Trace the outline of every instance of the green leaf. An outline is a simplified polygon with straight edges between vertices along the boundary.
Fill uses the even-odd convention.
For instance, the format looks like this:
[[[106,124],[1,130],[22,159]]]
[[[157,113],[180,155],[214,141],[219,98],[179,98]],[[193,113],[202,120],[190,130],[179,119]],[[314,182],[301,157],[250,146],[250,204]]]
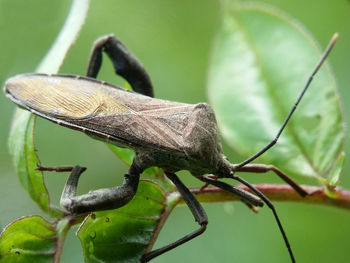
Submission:
[[[118,147],[114,145],[110,144],[107,144],[107,145],[113,152],[114,153],[123,161],[126,165],[131,166],[133,160],[135,155],[134,153],[131,149]]]
[[[45,220],[39,216],[31,216],[29,217],[24,217],[13,222],[4,229],[0,236],[0,262],[9,262],[28,263],[33,262],[37,263],[46,262],[53,262],[56,252],[57,245],[59,238],[56,229],[56,225]]]
[[[338,193],[336,191],[336,186],[338,185],[339,181],[340,174],[344,164],[345,160],[345,155],[346,154],[342,153],[334,164],[334,165],[330,170],[329,174],[328,181],[327,181],[323,183],[327,185],[326,192],[327,190],[327,195],[331,197],[336,198],[338,197]]]
[[[212,62],[210,67],[208,87],[210,100],[217,115],[218,123],[224,137],[229,144],[246,157],[250,157],[261,149],[275,137],[289,111],[296,101],[307,80],[321,56],[321,51],[310,34],[291,18],[277,10],[258,4],[242,4],[225,7],[221,26],[217,35],[212,55]],[[275,147],[264,154],[258,161],[273,164],[290,175],[300,175],[314,177],[327,183],[332,178],[332,184],[336,183],[333,179],[339,177],[340,170],[338,159],[342,159],[342,149],[344,141],[344,127],[339,100],[336,89],[336,84],[327,63],[319,71]],[[335,167],[337,175],[331,170]]]
[[[9,146],[20,182],[27,191],[32,199],[45,211],[49,211],[49,198],[47,190],[43,182],[43,176],[41,171],[36,170],[39,161],[35,152],[33,134],[33,129],[35,120],[33,115],[26,111],[17,109],[12,123],[9,140]]]
[[[147,248],[151,248],[157,236],[159,229],[163,226],[164,220],[176,203],[167,206],[166,193],[157,185],[147,181],[141,181],[137,193],[132,201],[125,206],[115,210],[96,212],[87,217],[78,231],[78,236],[82,244],[83,249],[86,262],[139,262],[142,255]]]
[[[17,174],[23,186],[28,192],[30,196],[44,211],[49,213],[53,216],[58,217],[62,215],[60,211],[49,206],[49,196],[45,186],[42,173],[36,170],[37,166],[40,162],[36,154],[35,149],[33,136],[34,126],[34,117],[28,112],[17,109],[13,120],[10,133],[9,144],[10,151],[13,156]],[[63,62],[64,58],[70,47],[74,42],[85,20],[89,4],[88,0],[81,1],[75,0],[72,4],[70,13],[66,20],[65,24],[50,50],[38,68],[36,72],[57,73],[60,67]]]
[[[62,28],[55,41],[48,52],[45,57],[41,62],[37,69],[37,72],[42,72],[52,74],[58,72],[63,62],[66,55],[78,36],[80,31],[84,24],[87,16],[90,0],[73,0],[69,13]]]

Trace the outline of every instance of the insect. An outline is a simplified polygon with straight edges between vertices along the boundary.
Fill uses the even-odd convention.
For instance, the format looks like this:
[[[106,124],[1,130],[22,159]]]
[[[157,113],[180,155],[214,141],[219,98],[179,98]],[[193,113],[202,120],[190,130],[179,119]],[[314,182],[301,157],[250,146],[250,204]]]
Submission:
[[[204,232],[208,221],[206,213],[201,205],[190,191],[175,174],[178,170],[187,170],[198,179],[239,196],[242,201],[250,207],[261,206],[265,203],[272,211],[282,235],[292,262],[296,262],[287,237],[273,204],[257,189],[236,174],[236,172],[250,172],[263,173],[272,171],[292,187],[302,196],[309,194],[279,169],[271,165],[250,163],[276,143],[316,73],[330,52],[337,38],[336,33],[310,77],[295,104],[290,111],[275,138],[255,155],[238,164],[231,164],[223,154],[214,113],[209,104],[201,103],[194,105],[153,98],[153,89],[150,78],[143,66],[121,41],[112,35],[103,36],[94,43],[88,64],[86,76],[33,74],[22,74],[9,79],[6,83],[4,90],[7,97],[19,106],[39,116],[66,127],[81,131],[94,138],[122,147],[130,148],[135,151],[135,158],[121,186],[95,190],[83,195],[76,195],[79,176],[87,169],[79,166],[73,167],[63,190],[60,205],[71,214],[78,214],[101,210],[114,209],[125,205],[131,200],[137,191],[140,175],[146,168],[153,166],[162,167],[166,175],[176,186],[200,227],[182,238],[168,245],[145,254],[141,261],[146,262],[196,237]],[[113,63],[116,73],[128,81],[134,91],[130,91],[96,79],[102,63],[102,52],[106,52]],[[231,178],[247,186],[255,195],[218,179]]]

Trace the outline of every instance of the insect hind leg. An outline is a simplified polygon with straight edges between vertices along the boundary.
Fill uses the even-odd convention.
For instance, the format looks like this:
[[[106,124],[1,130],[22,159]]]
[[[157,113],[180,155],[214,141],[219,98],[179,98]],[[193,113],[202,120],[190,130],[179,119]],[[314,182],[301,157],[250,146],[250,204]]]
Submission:
[[[90,191],[86,194],[76,196],[77,191],[77,187],[80,175],[87,169],[78,165],[73,168],[64,188],[61,196],[60,205],[73,214],[78,214],[102,210],[114,209],[126,205],[133,197],[137,190],[139,180],[139,176],[142,170],[137,168],[136,165],[132,165],[129,170],[128,174],[125,175],[124,183],[120,186]]]
[[[129,82],[134,91],[152,97],[154,96],[153,88],[150,77],[141,63],[131,52],[118,38],[111,34],[102,37],[96,40],[93,46],[90,56],[87,68],[86,75],[90,77],[96,78],[100,69],[102,62],[102,52],[104,51],[108,55],[112,62],[115,69],[116,73],[121,76]]]

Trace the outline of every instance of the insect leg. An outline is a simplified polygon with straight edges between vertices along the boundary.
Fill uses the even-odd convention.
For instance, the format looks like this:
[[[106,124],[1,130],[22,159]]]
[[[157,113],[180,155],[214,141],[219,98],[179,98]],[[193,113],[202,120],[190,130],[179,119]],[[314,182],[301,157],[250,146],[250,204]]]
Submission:
[[[287,248],[292,262],[295,263],[295,259],[289,242],[286,234],[279,218],[276,210],[274,206],[270,200],[260,191],[255,187],[246,181],[242,178],[231,174],[231,178],[240,182],[244,185],[245,185],[254,192],[257,196],[261,198],[272,211],[280,231],[282,235]]]
[[[44,167],[38,164],[36,170],[42,171],[46,171],[63,172],[71,172],[74,168],[74,166],[66,166],[50,167]]]
[[[240,188],[231,185],[221,181],[216,180],[206,176],[202,176],[197,178],[200,179],[200,180],[207,183],[215,186],[226,191],[238,196],[243,200],[255,206],[263,206],[263,203],[260,198]]]
[[[131,86],[136,92],[149,96],[153,97],[153,89],[151,81],[149,76],[142,64],[138,60],[124,44],[117,38],[113,35],[106,35],[96,40],[93,46],[90,56],[87,68],[86,75],[90,77],[96,78],[100,69],[102,62],[102,51],[106,52],[113,64],[115,69],[116,73],[121,76],[128,81]]]
[[[288,184],[297,192],[303,197],[307,196],[309,193],[307,192],[291,178],[284,173],[273,165],[257,164],[246,164],[246,165],[237,169],[237,171],[243,172],[264,173],[271,171],[278,175],[278,176]]]
[[[139,180],[139,176],[142,171],[133,164],[130,168],[127,174],[124,175],[125,179],[123,185],[115,187],[95,190],[79,196],[76,195],[78,182],[80,175],[87,169],[79,166],[74,167],[67,181],[62,194],[60,204],[71,213],[76,214],[89,212],[93,211],[113,209],[123,206],[131,201],[137,190]]]
[[[201,234],[206,230],[206,226],[208,222],[206,213],[201,205],[195,197],[190,191],[180,180],[174,173],[166,173],[167,177],[174,183],[188,206],[195,219],[201,227],[199,229],[168,245],[145,254],[142,258],[141,262],[147,262],[155,257],[160,255],[196,237]]]

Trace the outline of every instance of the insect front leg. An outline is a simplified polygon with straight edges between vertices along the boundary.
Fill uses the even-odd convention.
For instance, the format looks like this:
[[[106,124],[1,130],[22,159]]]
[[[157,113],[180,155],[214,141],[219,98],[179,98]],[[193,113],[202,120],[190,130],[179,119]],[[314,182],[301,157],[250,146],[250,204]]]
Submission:
[[[294,263],[295,261],[294,255],[292,250],[288,239],[280,220],[278,215],[276,209],[271,201],[260,191],[254,186],[235,174],[235,172],[242,168],[238,165],[229,163],[229,162],[226,158],[222,158],[222,165],[220,169],[217,174],[218,178],[230,178],[235,180],[241,183],[247,187],[262,201],[270,208],[274,216],[276,222],[281,233],[290,256],[291,261]],[[239,196],[246,201],[253,205],[251,197],[246,198],[239,193],[232,191],[233,188],[228,187],[224,184],[219,185],[215,180],[209,177],[209,180],[214,180],[214,182],[210,181],[208,182],[222,189],[233,193]],[[208,178],[205,179],[208,181]]]
[[[80,175],[87,169],[79,166],[74,167],[67,181],[61,196],[60,205],[73,214],[77,214],[101,210],[105,210],[118,208],[126,204],[131,201],[137,190],[140,173],[143,171],[133,164],[130,168],[127,174],[124,175],[124,183],[120,186],[95,190],[91,191],[86,194],[77,196],[77,187]]]
[[[152,97],[154,96],[153,88],[150,77],[141,63],[121,41],[113,35],[111,34],[102,37],[96,40],[93,46],[90,56],[87,68],[86,75],[90,77],[96,78],[100,69],[102,62],[102,51],[106,52],[113,64],[115,69],[116,73],[121,76],[129,82],[134,91]]]
[[[243,172],[264,173],[271,171],[275,173],[277,175],[284,181],[288,184],[297,192],[303,197],[304,197],[310,194],[309,193],[305,191],[302,187],[293,180],[279,169],[272,165],[258,164],[246,164],[246,165],[237,169],[236,171]]]
[[[174,173],[166,173],[167,177],[174,183],[190,210],[196,220],[201,227],[195,231],[172,243],[168,245],[150,252],[145,254],[142,258],[141,262],[147,262],[156,257],[186,242],[187,242],[201,234],[206,230],[206,226],[208,222],[207,216],[205,211],[201,205],[195,197],[190,191],[180,180]]]
[[[264,202],[271,210],[272,211],[283,238],[292,262],[293,263],[295,263],[295,258],[288,239],[284,229],[278,215],[276,210],[272,202],[260,191],[254,186],[249,183],[242,178],[238,176],[237,176],[232,173],[231,178],[240,182],[244,185],[248,187],[253,192],[264,201]]]
[[[260,198],[242,189],[218,180],[216,179],[211,178],[208,176],[202,176],[197,178],[204,182],[215,186],[226,191],[238,196],[242,199],[242,201],[248,204],[250,204],[254,206],[263,206],[263,203]]]

